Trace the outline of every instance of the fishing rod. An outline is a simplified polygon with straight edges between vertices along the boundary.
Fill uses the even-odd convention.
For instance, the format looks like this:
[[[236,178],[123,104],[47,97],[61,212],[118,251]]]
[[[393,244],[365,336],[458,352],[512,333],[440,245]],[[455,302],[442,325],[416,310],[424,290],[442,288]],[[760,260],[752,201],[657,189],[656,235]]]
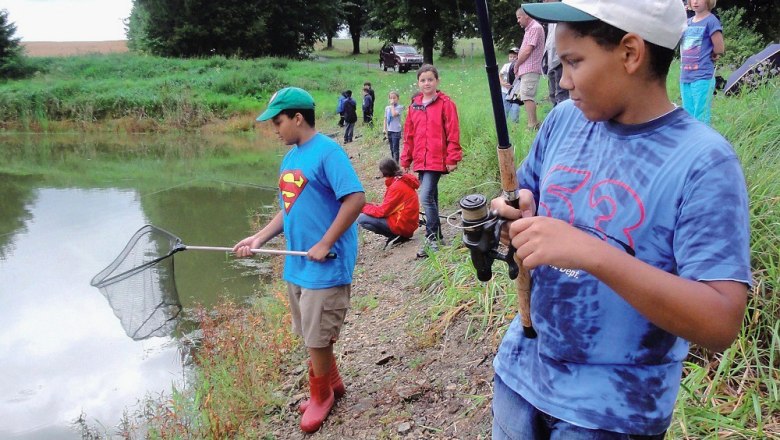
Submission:
[[[496,258],[505,261],[509,267],[509,277],[514,279],[517,291],[518,309],[525,336],[532,339],[537,336],[532,324],[530,312],[531,279],[529,270],[523,266],[522,260],[517,257],[514,247],[510,244],[507,254],[498,252],[500,232],[506,221],[488,210],[487,200],[482,194],[471,194],[460,200],[464,230],[464,244],[470,249],[472,262],[481,281],[486,281],[492,278],[491,265]],[[502,196],[508,205],[519,209],[519,193],[514,161],[514,150],[510,142],[503,106],[497,66],[486,0],[475,0],[477,14],[485,58],[485,64],[498,143],[497,149]]]

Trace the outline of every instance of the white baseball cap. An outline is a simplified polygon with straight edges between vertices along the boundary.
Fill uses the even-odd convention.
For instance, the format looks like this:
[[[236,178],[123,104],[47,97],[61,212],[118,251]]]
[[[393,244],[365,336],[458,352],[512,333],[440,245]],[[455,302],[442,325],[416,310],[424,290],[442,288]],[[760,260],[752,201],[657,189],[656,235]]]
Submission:
[[[581,22],[599,20],[627,32],[635,33],[647,41],[666,48],[675,49],[678,44],[687,25],[687,18],[682,0],[640,0],[636,1],[620,0],[562,0],[562,2],[528,3],[522,5],[522,9],[532,18],[545,22]]]

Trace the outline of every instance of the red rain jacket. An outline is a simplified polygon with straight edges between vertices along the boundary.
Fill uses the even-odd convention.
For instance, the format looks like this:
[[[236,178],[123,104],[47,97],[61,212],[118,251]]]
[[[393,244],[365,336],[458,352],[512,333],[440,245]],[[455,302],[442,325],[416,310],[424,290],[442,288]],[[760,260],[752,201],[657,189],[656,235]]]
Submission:
[[[404,136],[403,151],[400,158],[401,167],[406,168],[413,164],[414,171],[430,171],[447,172],[446,165],[456,165],[462,158],[458,116],[456,107],[453,101],[444,93],[437,91],[434,101],[425,106],[421,105],[423,96],[421,93],[413,97],[404,126]]]
[[[389,177],[385,179],[386,192],[381,205],[366,203],[361,211],[367,215],[378,218],[386,218],[391,231],[395,234],[410,238],[419,226],[419,202],[416,190],[419,186],[419,180],[412,174],[406,174],[399,177]]]

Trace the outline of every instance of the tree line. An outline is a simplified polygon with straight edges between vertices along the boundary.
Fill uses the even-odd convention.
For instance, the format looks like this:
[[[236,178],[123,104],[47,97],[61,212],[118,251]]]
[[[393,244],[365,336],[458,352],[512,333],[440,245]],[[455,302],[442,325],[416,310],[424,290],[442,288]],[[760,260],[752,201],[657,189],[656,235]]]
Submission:
[[[438,49],[442,57],[455,57],[455,43],[458,39],[478,36],[475,2],[471,0],[287,0],[283,2],[268,0],[228,0],[217,2],[205,0],[134,0],[131,14],[126,24],[130,47],[158,55],[186,57],[215,55],[246,57],[269,56],[304,57],[310,53],[316,41],[325,41],[329,47],[340,29],[346,29],[351,37],[354,54],[360,54],[360,38],[366,36],[377,37],[386,41],[411,41],[421,48],[425,62],[432,63],[434,51]],[[718,10],[738,7],[745,9],[744,20],[768,41],[780,39],[780,12],[776,7],[776,0],[721,0]],[[520,43],[523,30],[516,24],[515,11],[521,3],[504,0],[487,0],[493,34],[497,46],[503,50]]]
[[[215,55],[244,57],[248,58],[261,56],[304,57],[310,53],[317,41],[326,41],[329,47],[340,29],[346,29],[352,41],[354,54],[360,54],[360,38],[367,36],[377,37],[387,41],[413,41],[421,48],[426,62],[432,62],[434,51],[439,49],[442,56],[456,57],[455,45],[456,39],[477,36],[478,32],[474,1],[470,0],[289,0],[282,2],[267,0],[228,0],[217,2],[205,0],[134,0],[131,14],[126,23],[129,48],[163,56],[192,57]],[[489,0],[495,34],[499,45],[508,47],[517,43],[522,38],[522,30],[516,25],[514,16],[515,4],[504,0]]]
[[[479,36],[474,0],[287,0],[283,2],[266,0],[133,0],[131,13],[124,23],[130,49],[167,57],[199,57],[216,55],[244,58],[267,56],[302,58],[310,54],[316,42],[323,41],[332,48],[332,40],[342,28],[350,34],[354,54],[360,54],[360,39],[367,36],[380,38],[384,41],[409,41],[421,48],[425,62],[432,63],[434,51],[439,50],[442,57],[456,57],[455,44],[458,39]],[[747,42],[738,41],[746,54],[760,44],[759,40],[776,41],[780,38],[780,9],[776,8],[776,0],[721,0],[715,12],[741,7],[740,22],[751,24],[744,31],[757,33],[757,37]],[[506,0],[487,0],[495,44],[502,50],[519,44],[523,34],[515,19],[515,11],[520,3]],[[19,41],[14,35],[16,28],[8,19],[8,11],[0,9],[0,77],[22,77],[33,68],[24,63]],[[738,30],[737,35],[724,35],[726,39],[744,37]]]

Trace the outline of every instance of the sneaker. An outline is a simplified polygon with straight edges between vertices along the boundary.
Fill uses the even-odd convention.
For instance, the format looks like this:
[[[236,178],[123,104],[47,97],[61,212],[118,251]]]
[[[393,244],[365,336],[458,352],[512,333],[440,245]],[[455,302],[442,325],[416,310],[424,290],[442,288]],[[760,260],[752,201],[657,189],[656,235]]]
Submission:
[[[431,236],[425,238],[417,252],[416,256],[419,258],[426,258],[428,255],[428,250],[435,252],[439,251],[439,244],[440,240],[431,235]]]
[[[391,249],[401,244],[411,241],[411,238],[404,237],[399,235],[395,235],[397,236],[389,237],[387,240],[382,250]]]

